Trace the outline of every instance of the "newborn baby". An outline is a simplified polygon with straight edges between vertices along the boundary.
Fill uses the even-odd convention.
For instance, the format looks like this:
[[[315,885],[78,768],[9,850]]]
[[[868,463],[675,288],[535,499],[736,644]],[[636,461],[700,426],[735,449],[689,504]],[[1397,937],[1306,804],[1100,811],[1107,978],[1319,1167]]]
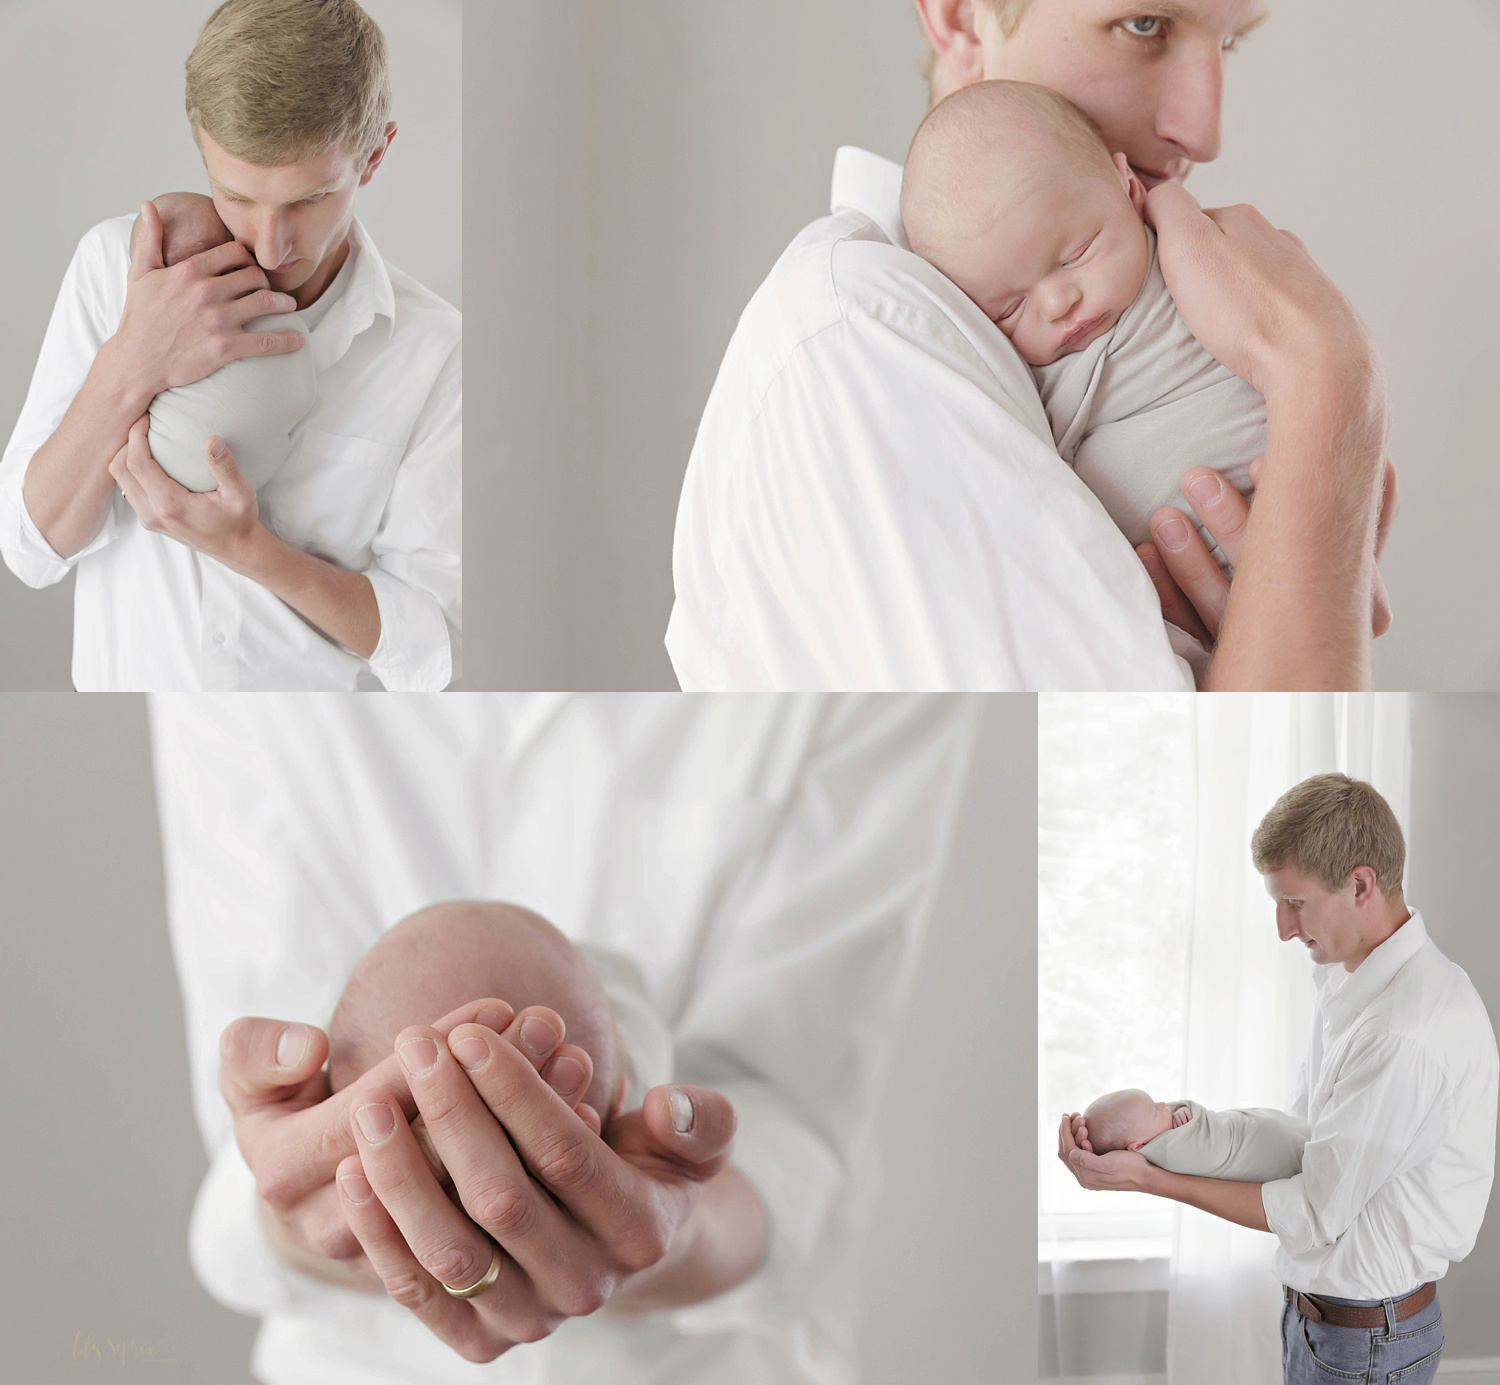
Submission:
[[[195,492],[211,491],[218,486],[204,459],[205,441],[215,433],[224,439],[251,486],[259,490],[281,467],[291,450],[290,433],[312,407],[316,396],[316,372],[311,351],[305,345],[293,353],[234,360],[200,381],[160,392],[150,404],[149,448],[161,468],[178,483]],[[163,224],[163,261],[168,267],[233,239],[208,196],[178,191],[153,199]],[[245,331],[310,330],[309,322],[301,313],[260,316],[247,322]],[[138,216],[131,232],[132,259],[143,222]]]
[[[647,1001],[638,972],[625,958],[601,949],[577,946],[539,916],[512,905],[478,900],[438,904],[412,914],[388,930],[354,968],[328,1026],[330,1090],[340,1090],[391,1055],[396,1034],[412,1024],[426,1024],[472,1000],[490,995],[507,1002],[517,1012],[541,1004],[557,1012],[566,1025],[566,1041],[583,1049],[593,1062],[593,1075],[582,1099],[599,1113],[606,1135],[614,1115],[639,1104],[647,1089],[670,1080],[671,1041]],[[418,1116],[412,1127],[440,1179],[447,1177]]]
[[[1291,1177],[1300,1172],[1303,1149],[1309,1136],[1308,1126],[1270,1107],[1213,1111],[1191,1101],[1170,1103],[1156,1102],[1143,1090],[1127,1089],[1106,1094],[1089,1105],[1082,1118],[1093,1153],[1102,1154],[1118,1150],[1137,1151],[1157,1166],[1173,1172],[1237,1181],[1268,1182]]]
[[[1219,363],[1194,339],[1175,308],[1157,265],[1155,235],[1142,221],[1146,191],[1120,152],[1111,155],[1094,123],[1054,91],[1025,83],[989,81],[963,88],[934,109],[917,132],[905,168],[900,206],[909,246],[960,287],[1001,330],[1032,368],[1060,454],[1089,486],[1134,546],[1149,540],[1148,518],[1166,504],[1189,513],[1178,488],[1182,475],[1192,466],[1212,466],[1242,493],[1250,489],[1248,465],[1264,451],[1266,408],[1259,392]]]

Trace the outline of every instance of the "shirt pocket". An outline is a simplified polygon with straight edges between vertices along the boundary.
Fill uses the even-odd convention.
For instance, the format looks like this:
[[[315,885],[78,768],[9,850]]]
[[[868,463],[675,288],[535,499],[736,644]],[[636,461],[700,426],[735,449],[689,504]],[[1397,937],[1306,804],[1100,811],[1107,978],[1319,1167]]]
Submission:
[[[271,527],[289,543],[348,567],[363,566],[394,482],[395,473],[404,451],[402,446],[306,428],[282,473],[265,488]]]

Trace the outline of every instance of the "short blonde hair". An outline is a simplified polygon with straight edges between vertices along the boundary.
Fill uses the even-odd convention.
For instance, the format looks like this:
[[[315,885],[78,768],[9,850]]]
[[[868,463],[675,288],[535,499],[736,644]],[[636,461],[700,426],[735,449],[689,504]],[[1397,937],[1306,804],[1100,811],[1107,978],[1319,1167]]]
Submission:
[[[391,105],[387,45],[382,31],[355,0],[226,0],[206,22],[186,63],[186,108],[196,141],[205,134],[232,156],[259,167],[274,167],[314,158],[343,145],[357,162],[373,152],[383,137]]]
[[[1366,866],[1374,872],[1379,889],[1387,897],[1399,895],[1403,880],[1405,845],[1400,825],[1385,798],[1369,784],[1335,772],[1311,777],[1284,793],[1267,813],[1252,836],[1251,849],[1254,866],[1261,875],[1289,866],[1317,880],[1331,891],[1342,890],[1355,867]]]

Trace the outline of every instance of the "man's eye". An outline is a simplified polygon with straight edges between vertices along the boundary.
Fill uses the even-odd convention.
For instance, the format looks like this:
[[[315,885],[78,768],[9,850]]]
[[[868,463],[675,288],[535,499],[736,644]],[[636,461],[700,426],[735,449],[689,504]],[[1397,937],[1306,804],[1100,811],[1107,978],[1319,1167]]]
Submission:
[[[1166,20],[1157,16],[1138,16],[1122,22],[1121,27],[1128,33],[1139,38],[1156,39],[1166,36]]]

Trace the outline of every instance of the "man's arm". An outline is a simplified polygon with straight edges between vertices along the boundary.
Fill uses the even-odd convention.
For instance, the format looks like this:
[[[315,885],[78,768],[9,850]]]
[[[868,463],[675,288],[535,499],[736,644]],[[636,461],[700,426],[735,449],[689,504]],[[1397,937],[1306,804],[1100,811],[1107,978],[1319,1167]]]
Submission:
[[[123,314],[116,332],[105,342],[56,431],[31,456],[23,487],[25,505],[38,530],[59,556],[69,558],[87,545],[102,525],[114,491],[109,466],[132,426],[160,390],[201,379],[231,360],[254,354],[279,354],[300,348],[302,333],[245,333],[242,325],[255,316],[294,310],[295,300],[270,290],[267,278],[244,246],[233,241],[166,269],[161,255],[161,224],[153,204],[146,203],[142,213],[146,223],[136,241]]]
[[[1262,1202],[1262,1184],[1240,1182],[1173,1173],[1144,1161],[1147,1169],[1143,1171],[1137,1190],[1183,1203],[1253,1230],[1269,1231]]]
[[[289,545],[260,523],[257,497],[221,438],[210,437],[205,444],[205,461],[218,484],[215,491],[192,493],[167,477],[149,453],[149,420],[142,416],[131,429],[127,445],[117,453],[108,470],[147,530],[175,538],[267,588],[330,638],[368,660],[380,642],[381,620],[371,580]]]
[[[1246,206],[1204,212],[1180,186],[1167,184],[1151,190],[1147,210],[1158,231],[1163,273],[1188,326],[1215,357],[1255,386],[1268,402],[1266,454],[1206,687],[1216,689],[1357,689],[1369,685],[1374,563],[1387,423],[1384,380],[1377,354],[1359,318],[1298,243]]]

